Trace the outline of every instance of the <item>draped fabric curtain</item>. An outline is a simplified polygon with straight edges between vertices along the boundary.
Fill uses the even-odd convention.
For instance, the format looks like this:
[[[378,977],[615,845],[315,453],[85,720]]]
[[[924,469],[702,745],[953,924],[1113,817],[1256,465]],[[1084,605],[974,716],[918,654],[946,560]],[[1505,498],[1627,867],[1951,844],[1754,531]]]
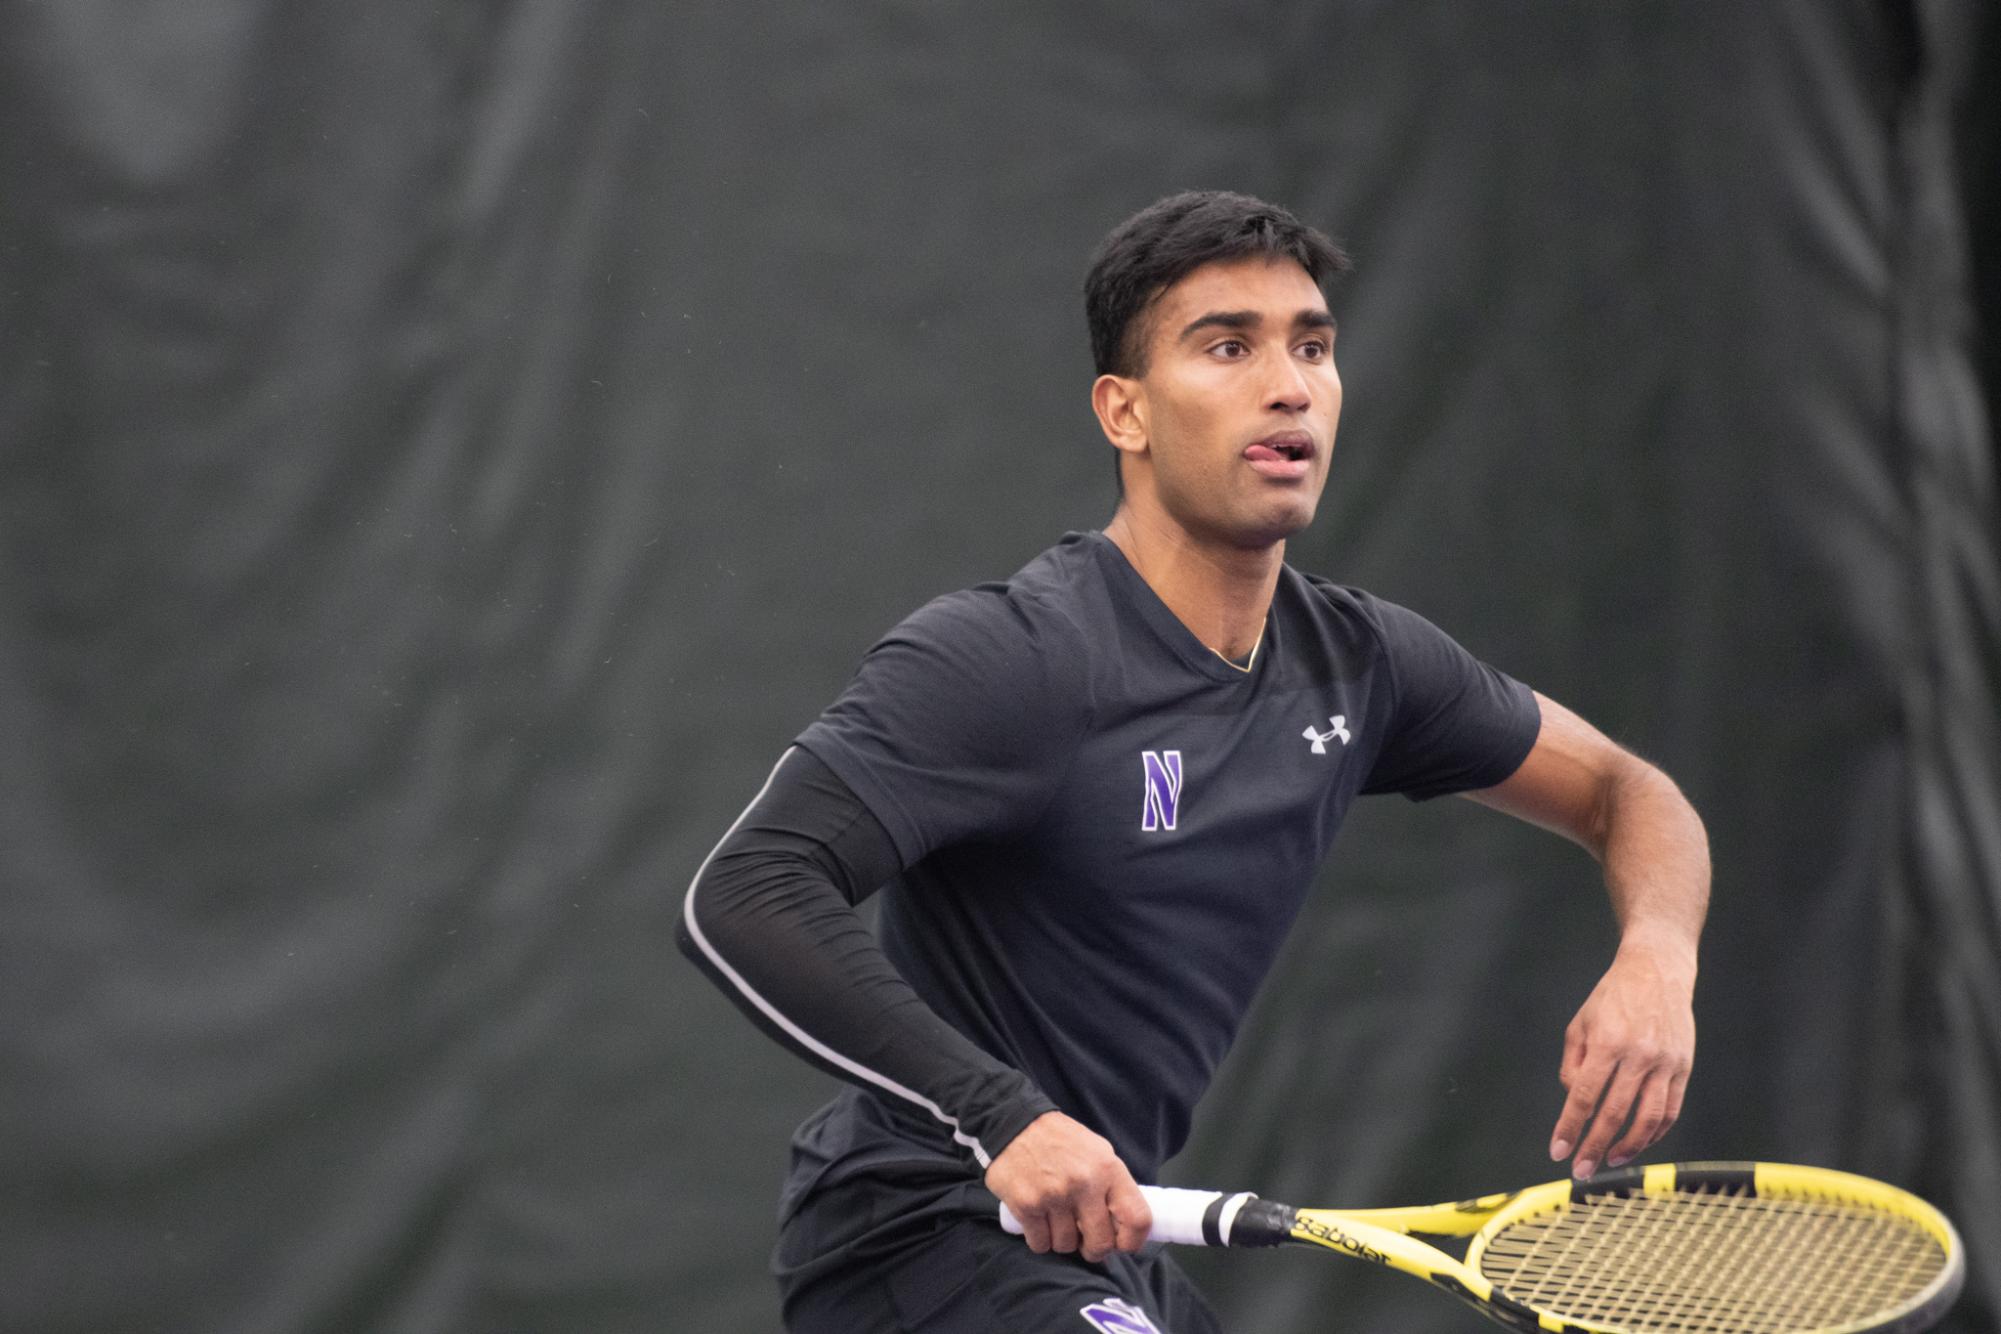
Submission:
[[[1278,198],[1348,242],[1358,270],[1335,298],[1348,407],[1327,502],[1290,559],[1410,605],[1673,772],[1709,820],[1718,865],[1688,1112],[1663,1153],[1823,1162],[1895,1178],[1953,1212],[1974,1256],[1956,1330],[1991,1330],[2001,1305],[2001,532],[1979,328],[1995,306],[1995,25],[1975,0],[1788,0],[1757,6],[1293,0],[1232,7],[720,4],[11,0],[0,12],[0,1264],[0,1330],[768,1330],[777,1318],[764,1264],[787,1134],[830,1086],[762,1040],[673,953],[672,916],[698,860],[872,639],[925,597],[1012,570],[1059,534],[1109,517],[1109,455],[1089,416],[1079,285],[1089,248],[1118,219],[1170,189],[1228,186]],[[1358,811],[1172,1179],[1362,1204],[1454,1197],[1541,1178],[1561,1028],[1609,955],[1612,928],[1587,858],[1467,804],[1377,802]],[[1191,1257],[1231,1326],[1459,1329],[1465,1313],[1358,1267]]]

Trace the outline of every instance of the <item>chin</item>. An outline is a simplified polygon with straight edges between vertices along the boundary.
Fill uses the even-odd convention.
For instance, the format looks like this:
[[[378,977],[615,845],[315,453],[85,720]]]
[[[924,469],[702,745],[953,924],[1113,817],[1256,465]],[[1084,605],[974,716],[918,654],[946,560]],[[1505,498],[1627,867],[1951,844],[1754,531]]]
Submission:
[[[1289,509],[1280,513],[1270,513],[1236,527],[1235,544],[1249,550],[1263,549],[1282,542],[1311,525],[1315,509],[1309,505],[1302,510]]]
[[[1314,501],[1288,506],[1269,516],[1267,527],[1270,541],[1281,541],[1309,527],[1315,516],[1318,505]]]

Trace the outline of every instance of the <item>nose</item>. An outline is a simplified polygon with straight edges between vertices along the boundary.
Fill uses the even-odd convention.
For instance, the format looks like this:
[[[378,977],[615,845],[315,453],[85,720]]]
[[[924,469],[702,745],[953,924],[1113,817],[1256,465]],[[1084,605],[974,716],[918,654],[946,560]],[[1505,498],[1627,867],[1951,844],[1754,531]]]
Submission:
[[[1312,404],[1312,387],[1303,369],[1289,356],[1277,359],[1278,369],[1270,375],[1265,394],[1268,409],[1294,413],[1305,412]]]

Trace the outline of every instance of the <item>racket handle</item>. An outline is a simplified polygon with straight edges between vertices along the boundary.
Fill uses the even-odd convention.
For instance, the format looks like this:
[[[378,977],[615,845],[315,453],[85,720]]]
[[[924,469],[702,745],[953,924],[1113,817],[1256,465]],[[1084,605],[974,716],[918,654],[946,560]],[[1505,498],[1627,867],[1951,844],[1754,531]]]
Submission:
[[[1194,1189],[1153,1186],[1143,1186],[1139,1189],[1148,1202],[1154,1218],[1149,1240],[1188,1245],[1226,1246],[1231,1244],[1231,1231],[1240,1209],[1258,1197],[1248,1192],[1228,1193]],[[1002,1229],[1019,1236],[1023,1229],[1008,1207],[1003,1203],[998,1210]]]

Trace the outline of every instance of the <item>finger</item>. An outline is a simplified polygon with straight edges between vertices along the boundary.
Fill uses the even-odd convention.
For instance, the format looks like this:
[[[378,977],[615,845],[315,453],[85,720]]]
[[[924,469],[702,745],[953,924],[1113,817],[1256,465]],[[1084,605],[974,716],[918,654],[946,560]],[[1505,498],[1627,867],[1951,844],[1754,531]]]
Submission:
[[[1079,1234],[1073,1206],[1065,1202],[1052,1209],[1049,1216],[1050,1248],[1054,1252],[1067,1254],[1076,1252],[1079,1245]]]
[[[1608,1062],[1596,1062],[1586,1059],[1580,1062],[1566,1082],[1568,1094],[1554,1131],[1550,1147],[1551,1160],[1560,1161],[1568,1156],[1581,1139],[1612,1069]]]
[[[1080,1252],[1085,1260],[1094,1263],[1101,1261],[1112,1250],[1115,1237],[1115,1224],[1104,1195],[1095,1193],[1080,1203],[1076,1214],[1080,1235]]]
[[[1046,1214],[1040,1211],[1029,1212],[1017,1207],[1012,1210],[1021,1226],[1023,1238],[1030,1250],[1041,1255],[1050,1251],[1050,1230]]]
[[[1685,1091],[1689,1078],[1689,1072],[1685,1069],[1675,1075],[1669,1085],[1665,1123],[1662,1129],[1663,1134],[1678,1120],[1682,1110]]]
[[[1129,1175],[1125,1175],[1121,1180],[1114,1183],[1110,1196],[1110,1211],[1115,1225],[1115,1244],[1121,1251],[1136,1252],[1141,1249],[1150,1234],[1153,1219],[1150,1207],[1141,1191]]]
[[[1669,1081],[1665,1073],[1657,1071],[1645,1079],[1635,1103],[1632,1119],[1624,1135],[1611,1149],[1607,1157],[1608,1165],[1615,1167],[1623,1166],[1659,1139],[1664,1130]]]
[[[1574,1160],[1573,1175],[1580,1179],[1591,1176],[1603,1161],[1606,1149],[1626,1120],[1639,1093],[1640,1077],[1622,1066],[1613,1076]]]
[[[1574,1022],[1566,1028],[1564,1044],[1558,1072],[1559,1083],[1566,1089],[1571,1088],[1579,1077],[1586,1060],[1587,1045],[1578,1024]]]

